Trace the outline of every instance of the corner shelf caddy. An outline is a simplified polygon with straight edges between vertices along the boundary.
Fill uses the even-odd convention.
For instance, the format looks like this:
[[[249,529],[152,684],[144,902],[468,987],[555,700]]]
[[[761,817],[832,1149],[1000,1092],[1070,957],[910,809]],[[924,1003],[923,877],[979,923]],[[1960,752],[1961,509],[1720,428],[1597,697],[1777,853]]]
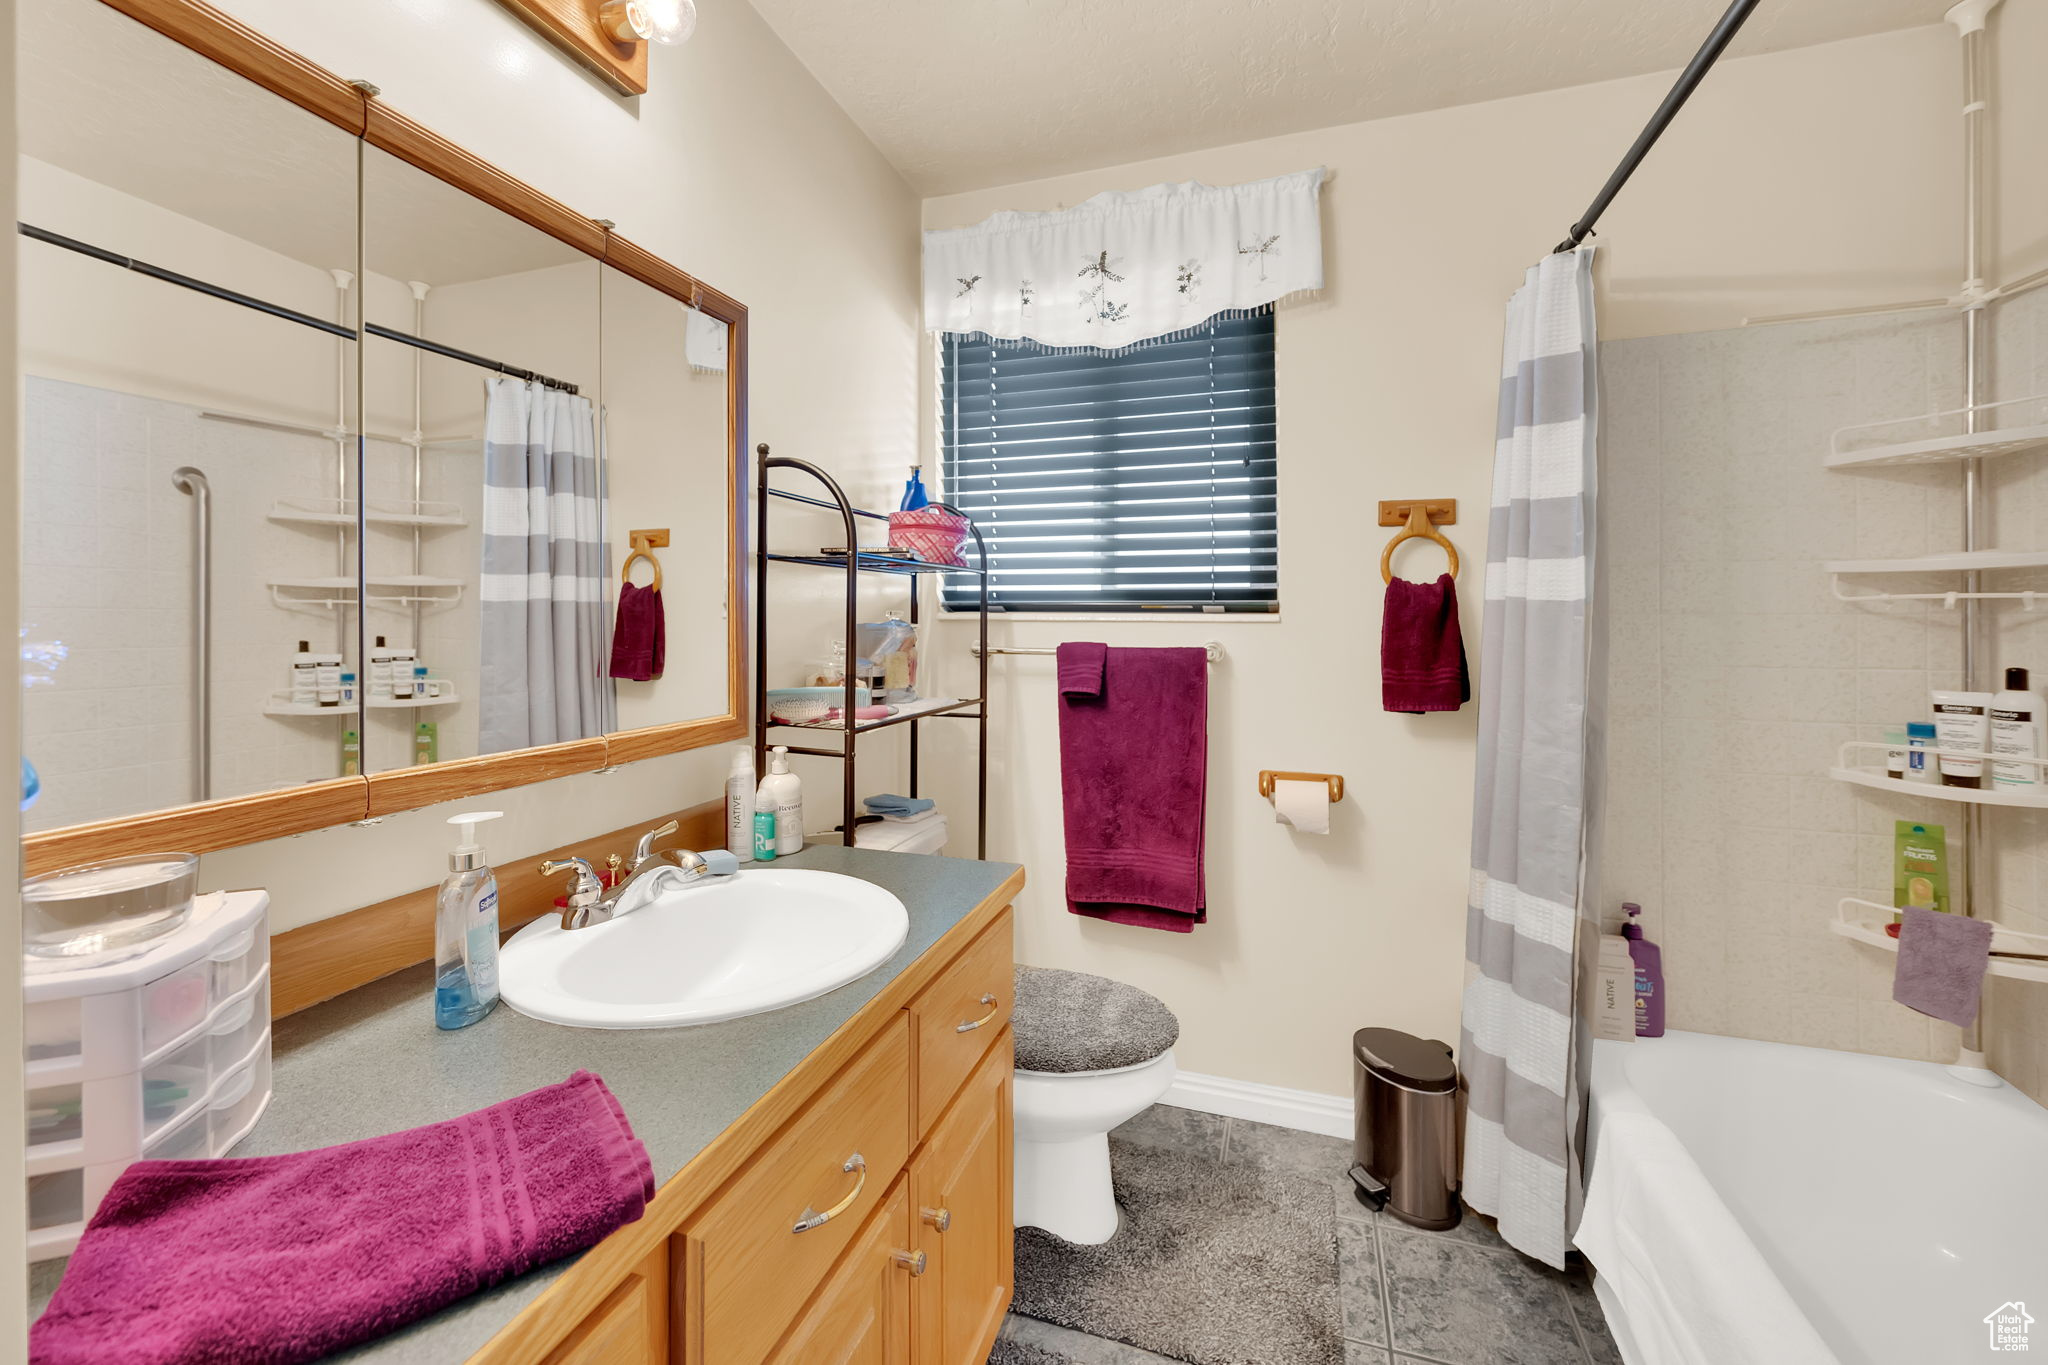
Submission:
[[[753,675],[754,754],[757,773],[765,771],[771,730],[825,731],[843,736],[839,748],[787,745],[791,754],[839,759],[843,767],[841,837],[850,848],[858,821],[857,745],[860,735],[905,724],[909,734],[908,795],[919,795],[920,722],[943,715],[977,722],[977,801],[976,858],[986,858],[988,750],[988,558],[982,533],[968,521],[976,553],[976,566],[967,569],[857,552],[849,555],[771,553],[767,551],[770,500],[780,499],[839,513],[845,546],[857,548],[859,520],[888,521],[886,514],[854,507],[834,478],[812,462],[773,455],[765,442],[757,446],[756,542],[762,572],[756,585]],[[927,699],[906,705],[890,716],[865,721],[795,724],[773,721],[767,710],[769,610],[765,568],[772,563],[829,568],[844,573],[844,637],[847,660],[856,659],[859,582],[863,572],[904,577],[911,581],[908,622],[918,624],[920,608],[919,575],[936,573],[969,573],[980,578],[976,695],[970,698]],[[815,478],[828,496],[817,497],[770,486],[770,474],[775,469],[791,469]],[[841,714],[854,716],[857,683],[849,673]],[[964,516],[945,503],[930,505]]]
[[[1993,932],[1990,961],[1987,969],[1990,976],[2048,983],[2048,936],[2024,933],[1990,921]],[[1834,934],[1897,954],[1899,941],[1885,932],[1885,927],[1898,913],[1897,909],[1857,898],[1843,898],[1829,927]]]

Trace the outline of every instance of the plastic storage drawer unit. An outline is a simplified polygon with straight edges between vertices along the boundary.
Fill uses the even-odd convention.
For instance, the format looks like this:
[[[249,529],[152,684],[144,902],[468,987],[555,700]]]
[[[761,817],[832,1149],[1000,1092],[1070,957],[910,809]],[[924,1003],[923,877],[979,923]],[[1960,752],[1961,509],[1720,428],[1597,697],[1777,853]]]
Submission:
[[[24,979],[28,1127],[26,1160],[33,1260],[67,1254],[113,1180],[134,1160],[221,1156],[254,1125],[270,1095],[270,1059],[267,894],[259,891],[200,897],[186,923],[135,954],[99,966],[34,971]]]

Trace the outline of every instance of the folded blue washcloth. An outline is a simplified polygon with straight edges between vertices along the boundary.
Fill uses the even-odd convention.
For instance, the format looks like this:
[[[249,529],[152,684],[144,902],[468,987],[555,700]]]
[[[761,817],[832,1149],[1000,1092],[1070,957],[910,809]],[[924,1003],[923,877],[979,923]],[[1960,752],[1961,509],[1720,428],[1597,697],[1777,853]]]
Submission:
[[[869,813],[880,816],[904,816],[917,814],[932,809],[935,803],[930,798],[913,798],[890,794],[879,794],[865,799],[864,806]]]

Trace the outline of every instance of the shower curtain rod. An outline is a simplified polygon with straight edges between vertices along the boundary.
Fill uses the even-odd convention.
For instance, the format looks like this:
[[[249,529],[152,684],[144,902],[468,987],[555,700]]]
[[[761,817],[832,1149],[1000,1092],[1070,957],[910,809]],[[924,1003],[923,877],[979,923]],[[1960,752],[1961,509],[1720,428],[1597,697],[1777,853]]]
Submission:
[[[359,334],[352,328],[130,257],[24,222],[16,223],[20,235],[200,293],[349,340],[356,340]],[[577,385],[376,324],[365,324],[364,332],[526,381],[535,381],[575,396],[580,391]]]
[[[1565,240],[1556,246],[1552,254],[1572,251],[1593,233],[1597,221],[1652,148],[1761,0],[1734,0],[1729,6],[1580,219],[1572,226]]]

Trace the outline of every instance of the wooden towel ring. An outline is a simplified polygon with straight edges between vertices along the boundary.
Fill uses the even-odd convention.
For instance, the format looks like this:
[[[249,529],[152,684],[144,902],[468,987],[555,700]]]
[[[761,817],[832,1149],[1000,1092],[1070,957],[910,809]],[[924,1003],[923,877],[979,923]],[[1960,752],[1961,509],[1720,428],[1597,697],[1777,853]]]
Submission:
[[[1437,500],[1383,501],[1379,503],[1379,523],[1383,526],[1402,526],[1401,531],[1386,544],[1380,562],[1383,583],[1393,582],[1392,557],[1397,547],[1406,540],[1417,538],[1430,540],[1442,548],[1448,557],[1448,573],[1455,579],[1460,569],[1459,555],[1453,543],[1435,528],[1437,523],[1454,524],[1456,520],[1456,499]]]
[[[644,560],[650,565],[652,576],[648,588],[659,593],[662,585],[662,569],[659,561],[650,551],[655,548],[666,548],[671,541],[667,527],[656,530],[636,530],[629,533],[630,551],[622,567],[622,583],[631,584],[631,571],[636,561]]]

